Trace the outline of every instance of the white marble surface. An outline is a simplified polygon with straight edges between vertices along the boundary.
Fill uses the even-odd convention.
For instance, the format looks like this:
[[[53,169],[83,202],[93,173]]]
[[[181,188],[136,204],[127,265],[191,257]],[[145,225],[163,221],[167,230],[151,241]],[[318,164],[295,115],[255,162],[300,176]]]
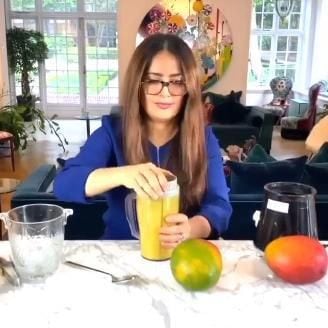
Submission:
[[[308,327],[316,322],[328,324],[328,276],[314,284],[297,286],[286,283],[274,277],[251,243],[247,241],[221,241],[217,242],[223,256],[224,271],[216,287],[209,291],[193,293],[185,290],[176,283],[170,271],[169,261],[157,262],[147,261],[141,257],[137,241],[105,242],[65,242],[65,257],[119,274],[128,273],[137,274],[142,278],[129,284],[113,284],[110,277],[96,272],[73,268],[62,264],[57,272],[43,284],[35,285],[24,285],[18,288],[8,285],[4,278],[0,276],[0,323],[12,327],[31,327],[35,328],[62,327],[173,327],[222,327],[226,328],[251,327],[284,327],[288,328],[299,327]],[[0,242],[0,256],[8,257],[10,251],[8,242]]]

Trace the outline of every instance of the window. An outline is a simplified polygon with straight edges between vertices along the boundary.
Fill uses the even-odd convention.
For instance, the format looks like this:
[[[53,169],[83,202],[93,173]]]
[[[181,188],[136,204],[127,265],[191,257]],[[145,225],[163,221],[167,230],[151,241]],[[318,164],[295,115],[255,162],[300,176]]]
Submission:
[[[253,8],[249,63],[248,78],[248,88],[255,88],[263,86],[268,87],[271,79],[277,76],[286,76],[296,81],[299,73],[299,69],[302,59],[302,50],[304,45],[306,33],[305,14],[305,0],[295,0],[290,15],[282,20],[275,11],[275,0],[254,0]]]
[[[328,98],[328,67],[327,63],[328,53],[328,46],[326,34],[327,34],[328,24],[327,16],[328,8],[328,1],[321,1],[318,5],[316,18],[315,25],[315,30],[313,52],[313,59],[311,67],[310,85],[319,81],[322,80],[326,81],[326,87],[321,89],[320,95],[324,97],[326,102]]]
[[[8,15],[9,19],[7,23],[7,28],[15,26],[27,29],[38,30],[43,33],[49,49],[49,53],[44,65],[40,66],[40,74],[31,75],[31,86],[33,94],[40,97],[43,106],[50,114],[60,112],[63,117],[66,110],[68,116],[74,115],[81,111],[87,111],[108,112],[108,105],[118,103],[118,54],[117,31],[117,0],[7,0]],[[21,93],[20,88],[19,77],[16,75],[16,81],[12,81],[12,90],[16,86],[16,96]]]

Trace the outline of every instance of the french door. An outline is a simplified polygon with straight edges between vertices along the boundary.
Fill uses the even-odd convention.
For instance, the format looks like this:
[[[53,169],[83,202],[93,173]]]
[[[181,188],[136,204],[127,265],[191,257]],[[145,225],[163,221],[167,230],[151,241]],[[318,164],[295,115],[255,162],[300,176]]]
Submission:
[[[103,107],[108,109],[108,104],[118,103],[118,68],[116,38],[115,31],[116,27],[113,22],[102,19],[86,19],[82,17],[75,19],[48,18],[43,20],[43,32],[46,38],[50,51],[49,57],[45,63],[45,81],[46,87],[43,91],[47,104],[50,108],[56,104],[61,104],[73,108],[77,106],[81,107],[82,112],[98,109]]]

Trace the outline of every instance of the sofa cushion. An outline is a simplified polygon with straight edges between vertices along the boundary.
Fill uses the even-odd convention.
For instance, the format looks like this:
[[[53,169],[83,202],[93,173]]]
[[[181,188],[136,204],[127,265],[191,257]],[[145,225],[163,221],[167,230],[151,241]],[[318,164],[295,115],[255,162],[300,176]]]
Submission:
[[[248,120],[251,125],[258,128],[261,128],[263,123],[263,117],[257,116],[250,116]]]
[[[313,156],[309,163],[328,163],[328,142],[325,142],[320,148],[318,152]]]
[[[218,106],[227,102],[235,102],[240,103],[240,100],[242,95],[242,91],[235,92],[233,89],[228,95],[224,95],[211,92],[207,92],[205,95],[209,98],[211,102],[214,106]]]
[[[245,162],[252,163],[271,162],[275,161],[275,159],[267,153],[263,147],[261,145],[257,144],[249,151],[249,152],[245,161]]]
[[[252,138],[254,135],[256,139],[259,134],[259,130],[255,127],[245,124],[225,124],[213,123],[212,126],[212,130],[218,140],[220,144],[221,148],[226,149],[230,145],[237,145],[241,147],[245,144],[245,140]]]
[[[317,190],[318,194],[328,194],[328,142],[325,142],[320,148],[316,154],[305,166],[304,174],[302,178],[302,183],[307,184],[313,186]]]
[[[312,186],[316,189],[318,194],[328,194],[328,162],[324,163],[308,163],[305,165],[305,169],[304,174],[301,182]]]
[[[56,175],[56,166],[51,164],[45,164],[43,165],[42,165],[37,169],[30,175],[28,180],[22,182],[18,187],[16,192],[41,192],[46,191]]]
[[[247,114],[249,113],[250,109],[240,103],[240,99],[243,91],[236,92],[232,91],[229,95],[222,95],[209,92],[206,97],[209,97],[210,101],[214,106],[212,113],[211,121],[215,123],[228,124],[232,124],[239,123],[244,121]]]
[[[247,193],[262,194],[263,192],[264,185],[271,182],[282,181],[299,182],[303,173],[305,163],[307,159],[306,156],[278,161],[262,162],[239,162],[227,161],[227,165],[231,168],[231,184],[230,182],[231,193]]]

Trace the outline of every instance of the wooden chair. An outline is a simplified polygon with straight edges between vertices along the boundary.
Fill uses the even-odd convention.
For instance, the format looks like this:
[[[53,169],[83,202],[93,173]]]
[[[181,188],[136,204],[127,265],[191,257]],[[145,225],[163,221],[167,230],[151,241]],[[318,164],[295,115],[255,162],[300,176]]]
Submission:
[[[10,149],[9,150],[9,155],[5,154],[6,155],[1,155],[1,157],[10,157],[13,171],[15,171],[15,167],[14,148],[14,136],[10,133],[6,131],[0,131],[0,148]]]

